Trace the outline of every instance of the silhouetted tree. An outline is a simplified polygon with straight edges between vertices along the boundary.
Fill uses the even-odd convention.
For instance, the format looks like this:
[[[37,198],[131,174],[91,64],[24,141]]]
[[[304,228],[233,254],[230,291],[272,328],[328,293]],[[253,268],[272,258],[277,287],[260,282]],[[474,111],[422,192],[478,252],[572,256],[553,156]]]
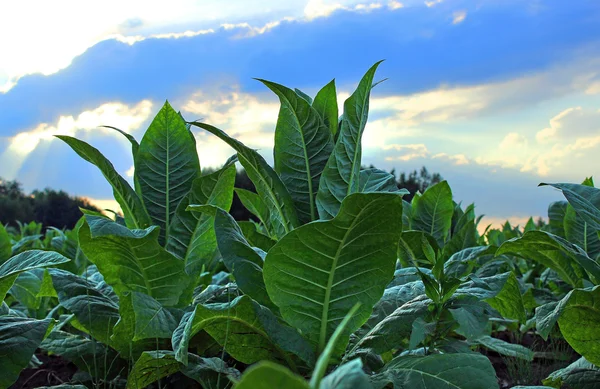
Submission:
[[[405,201],[411,201],[417,191],[422,193],[429,187],[444,180],[439,173],[430,174],[424,165],[418,173],[416,170],[407,174],[403,172],[398,176],[397,183],[398,187],[407,189],[410,193],[410,194],[403,197]],[[390,173],[395,175],[395,168]]]
[[[0,179],[0,221],[5,225],[10,225],[15,226],[17,221],[28,223],[32,221],[40,222],[46,227],[66,228],[70,229],[74,227],[81,215],[80,207],[96,211],[101,210],[91,204],[85,199],[70,196],[65,191],[56,191],[48,188],[42,191],[37,190],[28,195],[23,190],[21,184],[16,181],[7,181]]]

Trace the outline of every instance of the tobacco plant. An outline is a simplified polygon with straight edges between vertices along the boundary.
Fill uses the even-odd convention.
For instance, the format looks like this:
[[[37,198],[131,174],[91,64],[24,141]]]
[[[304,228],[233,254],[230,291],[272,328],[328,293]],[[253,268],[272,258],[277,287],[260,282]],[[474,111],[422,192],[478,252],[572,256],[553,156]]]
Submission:
[[[546,384],[558,387],[563,381],[577,389],[588,382],[579,374],[598,375],[597,295],[600,216],[598,191],[588,179],[584,185],[556,184],[570,202],[550,205],[550,224],[539,230],[532,221],[523,230],[506,224],[501,231],[488,228],[480,235],[474,205],[464,207],[454,202],[450,187],[445,180],[414,196],[410,204],[401,198],[407,191],[398,188],[394,176],[382,170],[361,168],[361,139],[367,123],[370,94],[374,86],[378,62],[368,70],[339,113],[335,83],[330,82],[314,96],[265,80],[259,80],[280,99],[271,167],[259,153],[206,122],[188,122],[166,102],[138,143],[132,136],[113,127],[130,141],[135,170],[132,186],[96,148],[74,137],[58,136],[80,156],[97,167],[111,186],[124,216],[110,216],[87,211],[73,231],[52,231],[39,250],[22,251],[2,227],[0,233],[0,296],[9,295],[0,315],[0,387],[9,387],[28,363],[35,363],[35,349],[64,357],[80,369],[73,381],[96,387],[143,387],[264,388],[437,388],[490,389],[499,387],[492,363],[480,350],[532,362],[535,352],[494,336],[498,330],[535,331],[546,338],[557,321],[564,337],[583,359],[551,375]],[[192,130],[205,130],[230,146],[236,152],[219,170],[203,175]],[[259,222],[237,222],[228,212],[235,192]],[[256,193],[233,187],[238,161],[253,182]]]

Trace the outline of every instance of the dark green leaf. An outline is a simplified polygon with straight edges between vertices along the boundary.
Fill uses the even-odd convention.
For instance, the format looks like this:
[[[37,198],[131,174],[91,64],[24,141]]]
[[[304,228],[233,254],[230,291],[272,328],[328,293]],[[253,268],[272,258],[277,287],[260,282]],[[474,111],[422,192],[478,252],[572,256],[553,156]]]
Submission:
[[[102,155],[98,150],[86,143],[75,138],[67,136],[57,135],[56,137],[62,140],[66,143],[82,158],[98,167],[106,179],[112,187],[115,199],[119,204],[123,212],[128,227],[133,228],[145,228],[152,224],[150,217],[141,200],[125,179],[118,174],[111,162]]]
[[[275,169],[291,195],[298,214],[299,221],[303,224],[318,219],[315,201],[321,175],[333,148],[332,134],[317,111],[304,99],[300,97],[292,90],[282,85],[258,79],[263,83],[279,97],[281,104],[275,133],[274,156]]]
[[[281,237],[298,225],[298,220],[292,197],[278,175],[269,165],[259,153],[249,148],[242,143],[230,137],[220,129],[204,123],[197,122],[193,122],[192,125],[202,128],[220,138],[237,152],[239,160],[250,178],[256,187],[259,196],[264,202],[269,210],[269,219],[270,229],[275,233],[276,237]]]
[[[138,182],[144,204],[154,223],[160,227],[160,239],[161,245],[169,241],[171,224],[178,204],[185,197],[192,187],[192,183],[200,174],[200,166],[194,137],[188,129],[184,120],[166,101],[145,133],[136,156],[134,178]]]
[[[399,195],[388,193],[378,193],[362,194],[356,193],[345,198],[338,215],[333,220],[312,223],[298,228],[284,237],[268,252],[263,269],[265,282],[271,300],[278,306],[287,322],[301,330],[322,351],[329,338],[348,311],[358,302],[362,304],[349,326],[345,336],[357,329],[369,318],[373,306],[379,299],[393,275],[398,241],[401,228],[402,199]]]
[[[320,219],[330,219],[336,216],[345,197],[350,194],[358,192],[360,177],[361,160],[362,152],[361,140],[368,118],[370,92],[375,72],[381,61],[379,61],[369,69],[363,77],[354,93],[345,101],[341,128],[333,150],[328,160],[320,180],[317,198],[317,203]]]

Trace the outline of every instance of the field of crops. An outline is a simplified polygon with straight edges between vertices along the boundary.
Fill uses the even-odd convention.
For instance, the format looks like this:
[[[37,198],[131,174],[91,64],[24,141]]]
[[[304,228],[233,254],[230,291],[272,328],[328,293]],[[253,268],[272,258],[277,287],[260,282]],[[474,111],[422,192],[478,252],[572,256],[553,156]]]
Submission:
[[[506,223],[502,229],[487,228],[483,234],[473,207],[454,202],[450,186],[443,180],[407,202],[391,174],[374,168],[361,169],[361,138],[367,122],[370,94],[375,83],[376,63],[363,77],[354,93],[338,109],[335,83],[329,83],[314,97],[269,81],[258,80],[278,96],[281,104],[275,134],[273,168],[259,153],[207,123],[188,122],[166,102],[139,143],[126,132],[121,132],[131,142],[135,171],[132,187],[96,148],[71,136],[57,136],[84,160],[97,166],[111,186],[123,216],[86,211],[74,231],[63,231],[34,224],[0,229],[0,388],[58,387],[63,388],[150,388],[431,389],[558,388],[591,389],[600,387],[600,242],[600,193],[590,177],[580,184],[548,184],[538,190],[561,190],[567,200],[549,204],[547,224],[530,221],[522,229]],[[192,131],[208,131],[236,151],[220,170],[203,175]],[[238,222],[228,213],[235,192],[257,221]],[[237,163],[241,164],[256,187],[256,192],[233,188]]]

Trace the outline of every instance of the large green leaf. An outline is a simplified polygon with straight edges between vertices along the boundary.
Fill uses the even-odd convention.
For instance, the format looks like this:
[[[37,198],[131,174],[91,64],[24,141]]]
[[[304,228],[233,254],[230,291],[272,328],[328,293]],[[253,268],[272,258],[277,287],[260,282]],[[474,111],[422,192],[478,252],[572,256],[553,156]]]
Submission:
[[[317,197],[317,205],[320,219],[330,219],[336,216],[345,197],[352,193],[358,192],[360,177],[361,160],[362,152],[361,140],[368,118],[370,92],[372,87],[374,75],[381,61],[379,61],[368,70],[361,80],[356,90],[345,102],[341,128],[337,140],[321,177]]]
[[[372,389],[373,387],[369,379],[369,376],[362,370],[362,363],[360,359],[355,359],[346,363],[336,369],[322,380],[319,389]]]
[[[600,366],[600,286],[596,286],[593,290],[583,290],[579,289],[573,290],[564,307],[558,321],[561,332],[571,347],[590,362]]]
[[[374,168],[360,170],[359,185],[358,192],[364,193],[373,192],[395,192],[403,194],[409,194],[408,190],[398,188],[395,176],[385,171]]]
[[[50,325],[54,321],[51,319],[40,320],[4,315],[0,315],[0,388],[8,388],[18,377],[21,370],[26,367],[33,355],[45,336]]]
[[[233,357],[243,363],[250,364],[264,359],[269,360],[284,360],[287,364],[294,365],[287,353],[294,353],[309,364],[315,360],[310,345],[292,328],[281,324],[271,311],[257,303],[247,296],[240,296],[227,303],[197,305],[193,311],[185,314],[173,334],[172,343],[178,360],[185,364],[187,363],[188,347],[191,338],[203,329],[221,345]]]
[[[312,106],[319,114],[330,131],[332,136],[337,135],[338,125],[338,110],[337,95],[335,83],[335,80],[332,80],[321,89],[317,94],[312,104]]]
[[[275,388],[296,389],[309,389],[308,383],[301,377],[294,374],[286,368],[280,365],[268,361],[264,361],[251,367],[246,370],[238,383],[235,387],[237,389],[271,389]]]
[[[110,161],[103,156],[101,152],[87,143],[72,137],[61,135],[56,136],[69,145],[80,157],[98,167],[106,179],[112,187],[115,199],[119,204],[123,212],[127,226],[131,228],[145,228],[153,223],[140,198],[125,179],[118,174]]]
[[[424,317],[428,312],[428,308],[432,301],[423,294],[403,304],[365,333],[361,333],[359,339],[356,339],[352,348],[345,356],[346,359],[362,354],[364,349],[380,355],[394,349],[399,349],[406,340],[410,337],[412,330],[412,324],[416,319]]]
[[[258,194],[254,192],[240,188],[234,188],[235,192],[246,209],[256,216],[269,232],[269,233],[273,233],[270,229],[271,225],[268,223],[269,219],[269,210],[264,202]]]
[[[471,279],[461,284],[459,288],[455,291],[453,298],[458,299],[467,297],[473,297],[486,302],[500,313],[503,317],[515,319],[525,322],[525,311],[518,281],[513,272],[507,272],[488,277],[480,278],[471,275]]]
[[[450,187],[446,181],[443,181],[428,188],[422,195],[413,207],[413,220],[412,227],[413,229],[426,232],[433,236],[440,244],[445,242],[448,236],[451,227],[452,217],[454,210],[454,205],[452,199],[452,193]]]
[[[192,291],[190,276],[185,273],[184,262],[180,260],[160,246],[158,242],[158,230],[154,225],[144,230],[130,230],[108,219],[98,216],[86,215],[86,224],[80,229],[79,236],[80,243],[85,254],[96,265],[108,284],[114,288],[115,293],[121,297],[127,292],[135,291],[144,293],[153,297],[164,306],[187,305],[191,299]]]
[[[333,148],[333,137],[320,114],[304,99],[300,97],[292,90],[282,85],[264,80],[259,80],[275,93],[280,99],[280,107],[278,119],[275,131],[274,156],[275,170],[287,188],[294,202],[297,212],[299,221],[303,224],[317,219],[316,196],[321,175]]]
[[[37,250],[30,250],[14,256],[0,266],[0,302],[4,301],[7,292],[12,286],[19,274],[32,269],[53,266],[69,262],[70,260],[57,252]]]
[[[564,238],[565,236],[564,220],[566,213],[568,202],[566,201],[557,201],[552,203],[548,207],[548,216],[549,220],[548,225],[548,230],[553,234]]]
[[[243,234],[245,238],[251,246],[259,248],[265,252],[265,253],[269,251],[276,242],[272,239],[266,235],[259,231],[259,225],[252,221],[239,221],[238,225]]]
[[[430,355],[423,357],[403,356],[395,358],[385,367],[383,372],[376,375],[372,378],[375,388],[382,388],[391,383],[394,388],[401,389],[405,388],[416,389],[497,389],[498,385],[494,369],[488,358],[480,354],[472,353],[446,354]]]
[[[526,347],[519,344],[515,344],[504,341],[500,339],[489,336],[481,336],[476,339],[476,343],[481,345],[502,355],[508,356],[525,360],[530,362],[533,361],[534,356],[534,352]]]
[[[565,238],[570,242],[582,248],[592,258],[597,258],[600,253],[600,239],[598,235],[598,230],[594,229],[586,220],[579,215],[571,205],[569,205],[566,210],[564,221]]]
[[[553,270],[566,282],[575,287],[582,286],[582,278],[585,274],[582,268],[586,269],[592,277],[600,280],[600,266],[594,261],[589,258],[579,247],[572,244],[564,239],[544,231],[529,231],[519,238],[514,238],[502,244],[495,255],[510,254],[517,255],[526,259],[532,259]]]
[[[57,293],[59,302],[64,308],[74,314],[78,323],[77,327],[92,335],[93,337],[106,344],[110,344],[110,338],[114,326],[119,319],[119,309],[118,302],[114,300],[96,288],[96,284],[91,281],[60,269],[50,269],[50,274],[52,278],[52,282]]]
[[[192,187],[192,183],[200,174],[200,165],[194,135],[187,129],[185,120],[166,102],[145,132],[134,162],[135,167],[134,178],[138,182],[144,204],[154,223],[161,227],[160,236],[160,243],[168,242],[171,234],[170,227],[178,204],[185,197]]]
[[[38,295],[42,285],[44,274],[44,269],[34,269],[19,274],[8,293],[14,297],[19,302],[29,309],[34,310],[39,308],[41,303],[41,299]]]
[[[253,182],[260,197],[266,205],[269,212],[269,219],[270,229],[275,233],[276,237],[281,237],[290,231],[298,225],[298,219],[292,198],[285,185],[277,174],[259,153],[249,148],[242,143],[230,137],[220,129],[204,123],[196,122],[192,122],[191,124],[204,129],[218,137],[226,143],[236,151],[240,162]]]
[[[233,198],[233,189],[236,172],[235,165],[231,163],[212,173],[198,178],[194,180],[191,191],[180,201],[171,224],[171,233],[166,245],[166,249],[184,259],[186,272],[191,275],[199,275],[203,265],[207,268],[212,268],[211,263],[217,254],[217,243],[213,225],[215,220],[209,214],[199,214],[187,211],[187,207],[191,204],[210,204],[228,211],[231,206]]]
[[[145,339],[170,338],[177,327],[181,318],[182,314],[171,308],[165,308],[153,298],[143,293],[136,292],[132,292],[121,298],[121,306],[128,308],[120,310],[120,316],[132,316],[132,320],[134,324],[132,336],[131,340],[136,341]]]
[[[171,375],[180,371],[180,363],[175,359],[173,351],[156,350],[144,352],[135,363],[127,379],[127,389],[136,389],[145,388],[164,377]]]
[[[596,230],[600,230],[600,189],[595,188],[587,185],[583,185],[563,183],[558,183],[550,184],[543,183],[539,185],[550,185],[562,191],[564,196],[579,215]]]
[[[566,387],[574,389],[596,389],[598,384],[600,381],[600,368],[595,366],[584,358],[581,358],[566,367],[556,371],[551,374],[547,378],[543,380],[544,385],[559,389],[566,386]]]
[[[192,211],[198,211],[210,214],[214,217],[214,228],[219,250],[221,254],[223,262],[227,268],[233,275],[236,281],[237,286],[246,294],[261,304],[276,309],[268,296],[264,281],[262,268],[263,264],[263,259],[248,243],[234,218],[229,213],[222,209],[208,205],[202,205],[198,206],[192,205],[188,209]]]
[[[287,322],[298,328],[322,351],[328,339],[348,311],[359,301],[361,306],[349,325],[345,337],[357,329],[369,318],[374,304],[379,300],[386,286],[393,277],[399,236],[401,232],[401,221],[402,203],[401,196],[389,193],[378,193],[362,194],[356,193],[345,199],[338,215],[333,220],[316,222],[298,228],[284,237],[268,252],[263,269],[265,282],[271,300],[278,306]]]

